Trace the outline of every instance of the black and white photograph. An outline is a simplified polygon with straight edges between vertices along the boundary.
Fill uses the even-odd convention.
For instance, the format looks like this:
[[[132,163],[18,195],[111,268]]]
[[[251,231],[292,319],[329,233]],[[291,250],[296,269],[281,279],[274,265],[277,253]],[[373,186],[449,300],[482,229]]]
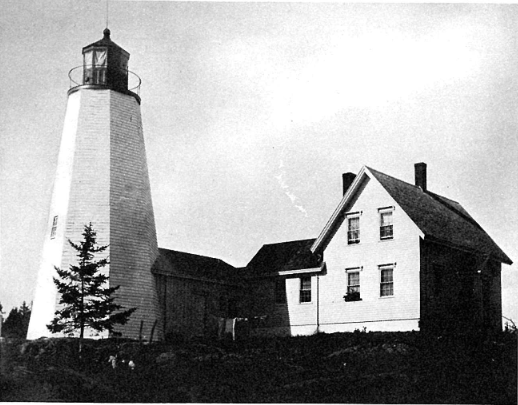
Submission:
[[[0,402],[177,403],[517,403],[518,230],[518,5],[511,3],[240,2],[144,0],[3,0],[0,5],[0,236]]]

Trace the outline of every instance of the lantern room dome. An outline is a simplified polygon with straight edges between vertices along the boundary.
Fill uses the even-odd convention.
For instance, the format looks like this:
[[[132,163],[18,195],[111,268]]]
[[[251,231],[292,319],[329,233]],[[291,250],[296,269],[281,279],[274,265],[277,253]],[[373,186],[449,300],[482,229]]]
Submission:
[[[117,44],[111,40],[110,35],[111,37],[111,31],[107,28],[106,27],[103,31],[103,38],[99,40],[84,47],[83,48],[83,54],[88,48],[93,47],[103,46],[117,48],[121,50],[129,55],[124,49]]]
[[[81,88],[87,87],[97,89],[109,89],[135,96],[140,104],[140,98],[138,94],[140,87],[140,78],[136,75],[128,70],[128,63],[130,54],[110,39],[111,32],[107,27],[103,32],[103,38],[82,48],[83,60],[83,65],[79,67],[72,69],[69,74],[71,82],[71,86],[69,94]]]

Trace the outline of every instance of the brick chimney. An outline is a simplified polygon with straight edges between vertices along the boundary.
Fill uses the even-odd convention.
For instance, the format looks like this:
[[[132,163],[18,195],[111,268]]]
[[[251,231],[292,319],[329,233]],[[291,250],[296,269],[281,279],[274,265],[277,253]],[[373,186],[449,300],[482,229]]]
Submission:
[[[349,173],[344,173],[342,174],[343,186],[343,195],[345,195],[347,191],[353,182],[356,176],[354,173],[348,172]]]
[[[415,185],[419,187],[424,191],[427,191],[427,167],[426,163],[417,163],[414,165],[415,169]]]

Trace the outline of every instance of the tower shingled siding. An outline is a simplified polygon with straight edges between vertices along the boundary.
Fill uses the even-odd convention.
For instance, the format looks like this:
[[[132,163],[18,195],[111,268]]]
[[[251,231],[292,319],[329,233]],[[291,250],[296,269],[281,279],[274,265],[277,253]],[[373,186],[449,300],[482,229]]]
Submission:
[[[109,256],[110,264],[102,270],[110,276],[110,285],[121,285],[117,295],[117,303],[126,308],[138,307],[128,323],[118,329],[125,337],[139,338],[141,320],[145,321],[142,336],[148,339],[155,320],[160,320],[158,301],[151,267],[158,254],[156,235],[139,106],[134,97],[122,94],[112,90],[82,89],[70,95],[50,213],[49,226],[45,241],[42,264],[34,304],[35,308],[29,329],[28,338],[32,339],[51,335],[46,327],[59,307],[59,297],[51,280],[55,275],[54,266],[66,268],[77,263],[77,253],[67,241],[80,242],[85,225],[91,222],[96,232],[99,245],[110,245],[102,255]],[[51,240],[49,236],[54,215],[58,215],[58,226],[55,238]],[[155,339],[163,338],[162,325],[159,321],[155,333]],[[91,331],[85,331],[85,337],[101,336]]]
[[[71,186],[70,190],[68,211],[66,222],[65,237],[61,262],[61,268],[68,269],[70,265],[77,265],[77,251],[70,246],[68,239],[77,244],[83,239],[82,235],[86,224],[92,223],[94,229],[97,233],[97,241],[99,245],[108,245],[110,238],[109,185],[110,162],[109,157],[110,144],[109,135],[109,90],[101,91],[82,91],[81,104],[79,115]],[[110,256],[110,247],[102,255]],[[109,272],[109,268],[107,267],[102,270],[105,274]],[[95,335],[95,333],[86,331],[85,335]],[[58,301],[55,308],[60,308]],[[99,254],[96,259],[100,258]]]
[[[121,286],[118,292],[118,303],[126,308],[138,307],[137,311],[133,314],[128,323],[118,329],[124,336],[138,338],[141,321],[143,321],[142,337],[148,339],[155,320],[161,321],[154,277],[151,272],[151,268],[158,255],[158,251],[154,218],[139,103],[133,97],[112,91],[110,105],[111,144],[110,149],[111,162],[110,185],[110,213],[111,221],[110,244],[110,284]],[[162,337],[162,325],[159,321],[155,330],[154,339]]]
[[[43,249],[38,276],[27,337],[32,340],[43,336],[49,336],[50,333],[46,326],[52,319],[54,315],[57,291],[52,279],[55,274],[54,266],[60,266],[64,247],[66,223],[69,201],[70,189],[72,182],[75,146],[81,105],[81,93],[72,94],[68,99],[55,179],[54,183],[47,226],[44,236]],[[58,217],[54,238],[50,237],[54,216]]]

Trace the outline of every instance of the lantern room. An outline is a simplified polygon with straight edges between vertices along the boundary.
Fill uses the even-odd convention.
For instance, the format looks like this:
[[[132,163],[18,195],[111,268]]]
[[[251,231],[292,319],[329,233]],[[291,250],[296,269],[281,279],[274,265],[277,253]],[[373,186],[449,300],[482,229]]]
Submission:
[[[69,74],[71,82],[71,87],[69,94],[79,88],[87,86],[91,88],[106,88],[127,94],[133,94],[140,103],[138,94],[140,83],[140,78],[134,74],[128,71],[128,63],[130,54],[110,39],[110,31],[107,27],[103,32],[104,35],[102,39],[83,48],[82,52],[83,56],[83,65],[79,67],[72,69]]]

